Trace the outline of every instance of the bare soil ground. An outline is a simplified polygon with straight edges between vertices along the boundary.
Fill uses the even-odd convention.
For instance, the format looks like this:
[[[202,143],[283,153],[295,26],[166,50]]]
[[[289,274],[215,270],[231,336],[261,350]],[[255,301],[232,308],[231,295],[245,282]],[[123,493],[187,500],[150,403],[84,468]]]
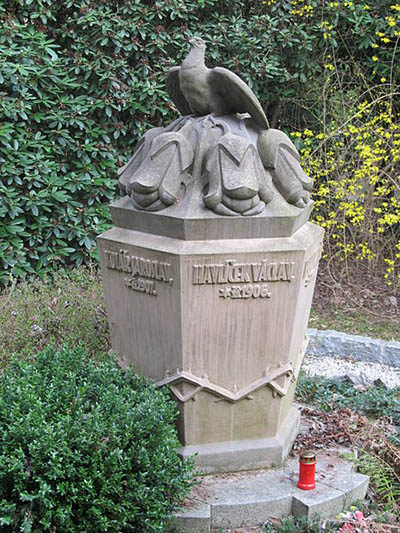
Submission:
[[[325,264],[321,262],[314,295],[312,311],[309,326],[319,329],[332,329],[389,340],[400,340],[400,284],[396,287],[387,284],[381,275],[376,275],[360,267],[353,267],[353,271],[335,275],[327,269]]]

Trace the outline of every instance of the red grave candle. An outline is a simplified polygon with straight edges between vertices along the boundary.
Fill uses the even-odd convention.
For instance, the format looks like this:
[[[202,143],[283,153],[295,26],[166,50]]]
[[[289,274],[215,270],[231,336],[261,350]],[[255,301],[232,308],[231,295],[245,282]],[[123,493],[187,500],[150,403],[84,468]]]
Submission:
[[[299,476],[298,487],[303,490],[310,490],[315,489],[316,485],[315,480],[316,454],[310,451],[305,451],[300,454],[299,463]]]

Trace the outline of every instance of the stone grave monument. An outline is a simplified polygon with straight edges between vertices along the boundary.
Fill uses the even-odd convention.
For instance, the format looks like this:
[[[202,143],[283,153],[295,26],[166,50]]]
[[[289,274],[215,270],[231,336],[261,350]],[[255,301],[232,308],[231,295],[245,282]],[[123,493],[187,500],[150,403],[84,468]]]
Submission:
[[[292,404],[298,374],[305,351],[307,325],[324,231],[308,221],[312,207],[309,194],[313,182],[302,170],[296,148],[284,132],[271,128],[256,96],[238,76],[223,68],[208,69],[204,64],[205,44],[201,38],[190,40],[190,50],[181,67],[173,67],[167,75],[167,91],[182,116],[164,127],[150,129],[139,142],[131,159],[119,172],[120,198],[111,207],[114,227],[97,238],[113,349],[117,351],[122,366],[134,365],[136,370],[151,378],[160,386],[167,386],[178,403],[180,414],[178,426],[183,458],[197,452],[196,461],[202,472],[210,473],[257,469],[282,465],[298,430],[299,412]]]

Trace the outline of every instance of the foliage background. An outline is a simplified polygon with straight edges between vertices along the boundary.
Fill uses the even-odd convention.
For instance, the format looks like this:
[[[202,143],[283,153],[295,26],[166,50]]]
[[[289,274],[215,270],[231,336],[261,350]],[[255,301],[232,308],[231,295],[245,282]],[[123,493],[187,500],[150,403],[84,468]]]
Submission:
[[[239,74],[250,85],[264,105],[272,125],[292,133],[303,155],[303,164],[316,180],[314,197],[316,201],[315,220],[327,229],[327,251],[331,269],[341,273],[351,270],[350,258],[378,270],[384,265],[387,283],[398,281],[400,202],[398,173],[400,135],[397,120],[400,19],[400,5],[393,0],[341,2],[322,0],[188,0],[118,0],[93,2],[89,0],[0,0],[0,217],[0,282],[34,273],[41,275],[63,264],[90,262],[94,256],[95,236],[111,224],[107,206],[116,194],[116,169],[128,159],[138,138],[148,127],[160,125],[177,116],[163,86],[167,67],[180,63],[187,51],[186,40],[194,34],[206,36],[208,44],[208,65],[221,64]]]

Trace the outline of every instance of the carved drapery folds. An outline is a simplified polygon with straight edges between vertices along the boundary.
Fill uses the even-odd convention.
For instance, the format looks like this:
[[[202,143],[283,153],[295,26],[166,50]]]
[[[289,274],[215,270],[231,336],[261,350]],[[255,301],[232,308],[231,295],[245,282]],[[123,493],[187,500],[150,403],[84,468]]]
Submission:
[[[132,158],[119,172],[120,193],[129,195],[135,207],[140,210],[157,211],[179,202],[185,193],[185,184],[190,180],[200,180],[203,186],[203,205],[221,216],[248,216],[260,214],[276,196],[282,197],[289,203],[299,208],[307,207],[313,182],[301,169],[299,154],[288,136],[279,130],[262,128],[252,118],[235,115],[218,116],[211,114],[202,117],[184,116],[164,128],[155,128],[148,131],[139,142]]]

